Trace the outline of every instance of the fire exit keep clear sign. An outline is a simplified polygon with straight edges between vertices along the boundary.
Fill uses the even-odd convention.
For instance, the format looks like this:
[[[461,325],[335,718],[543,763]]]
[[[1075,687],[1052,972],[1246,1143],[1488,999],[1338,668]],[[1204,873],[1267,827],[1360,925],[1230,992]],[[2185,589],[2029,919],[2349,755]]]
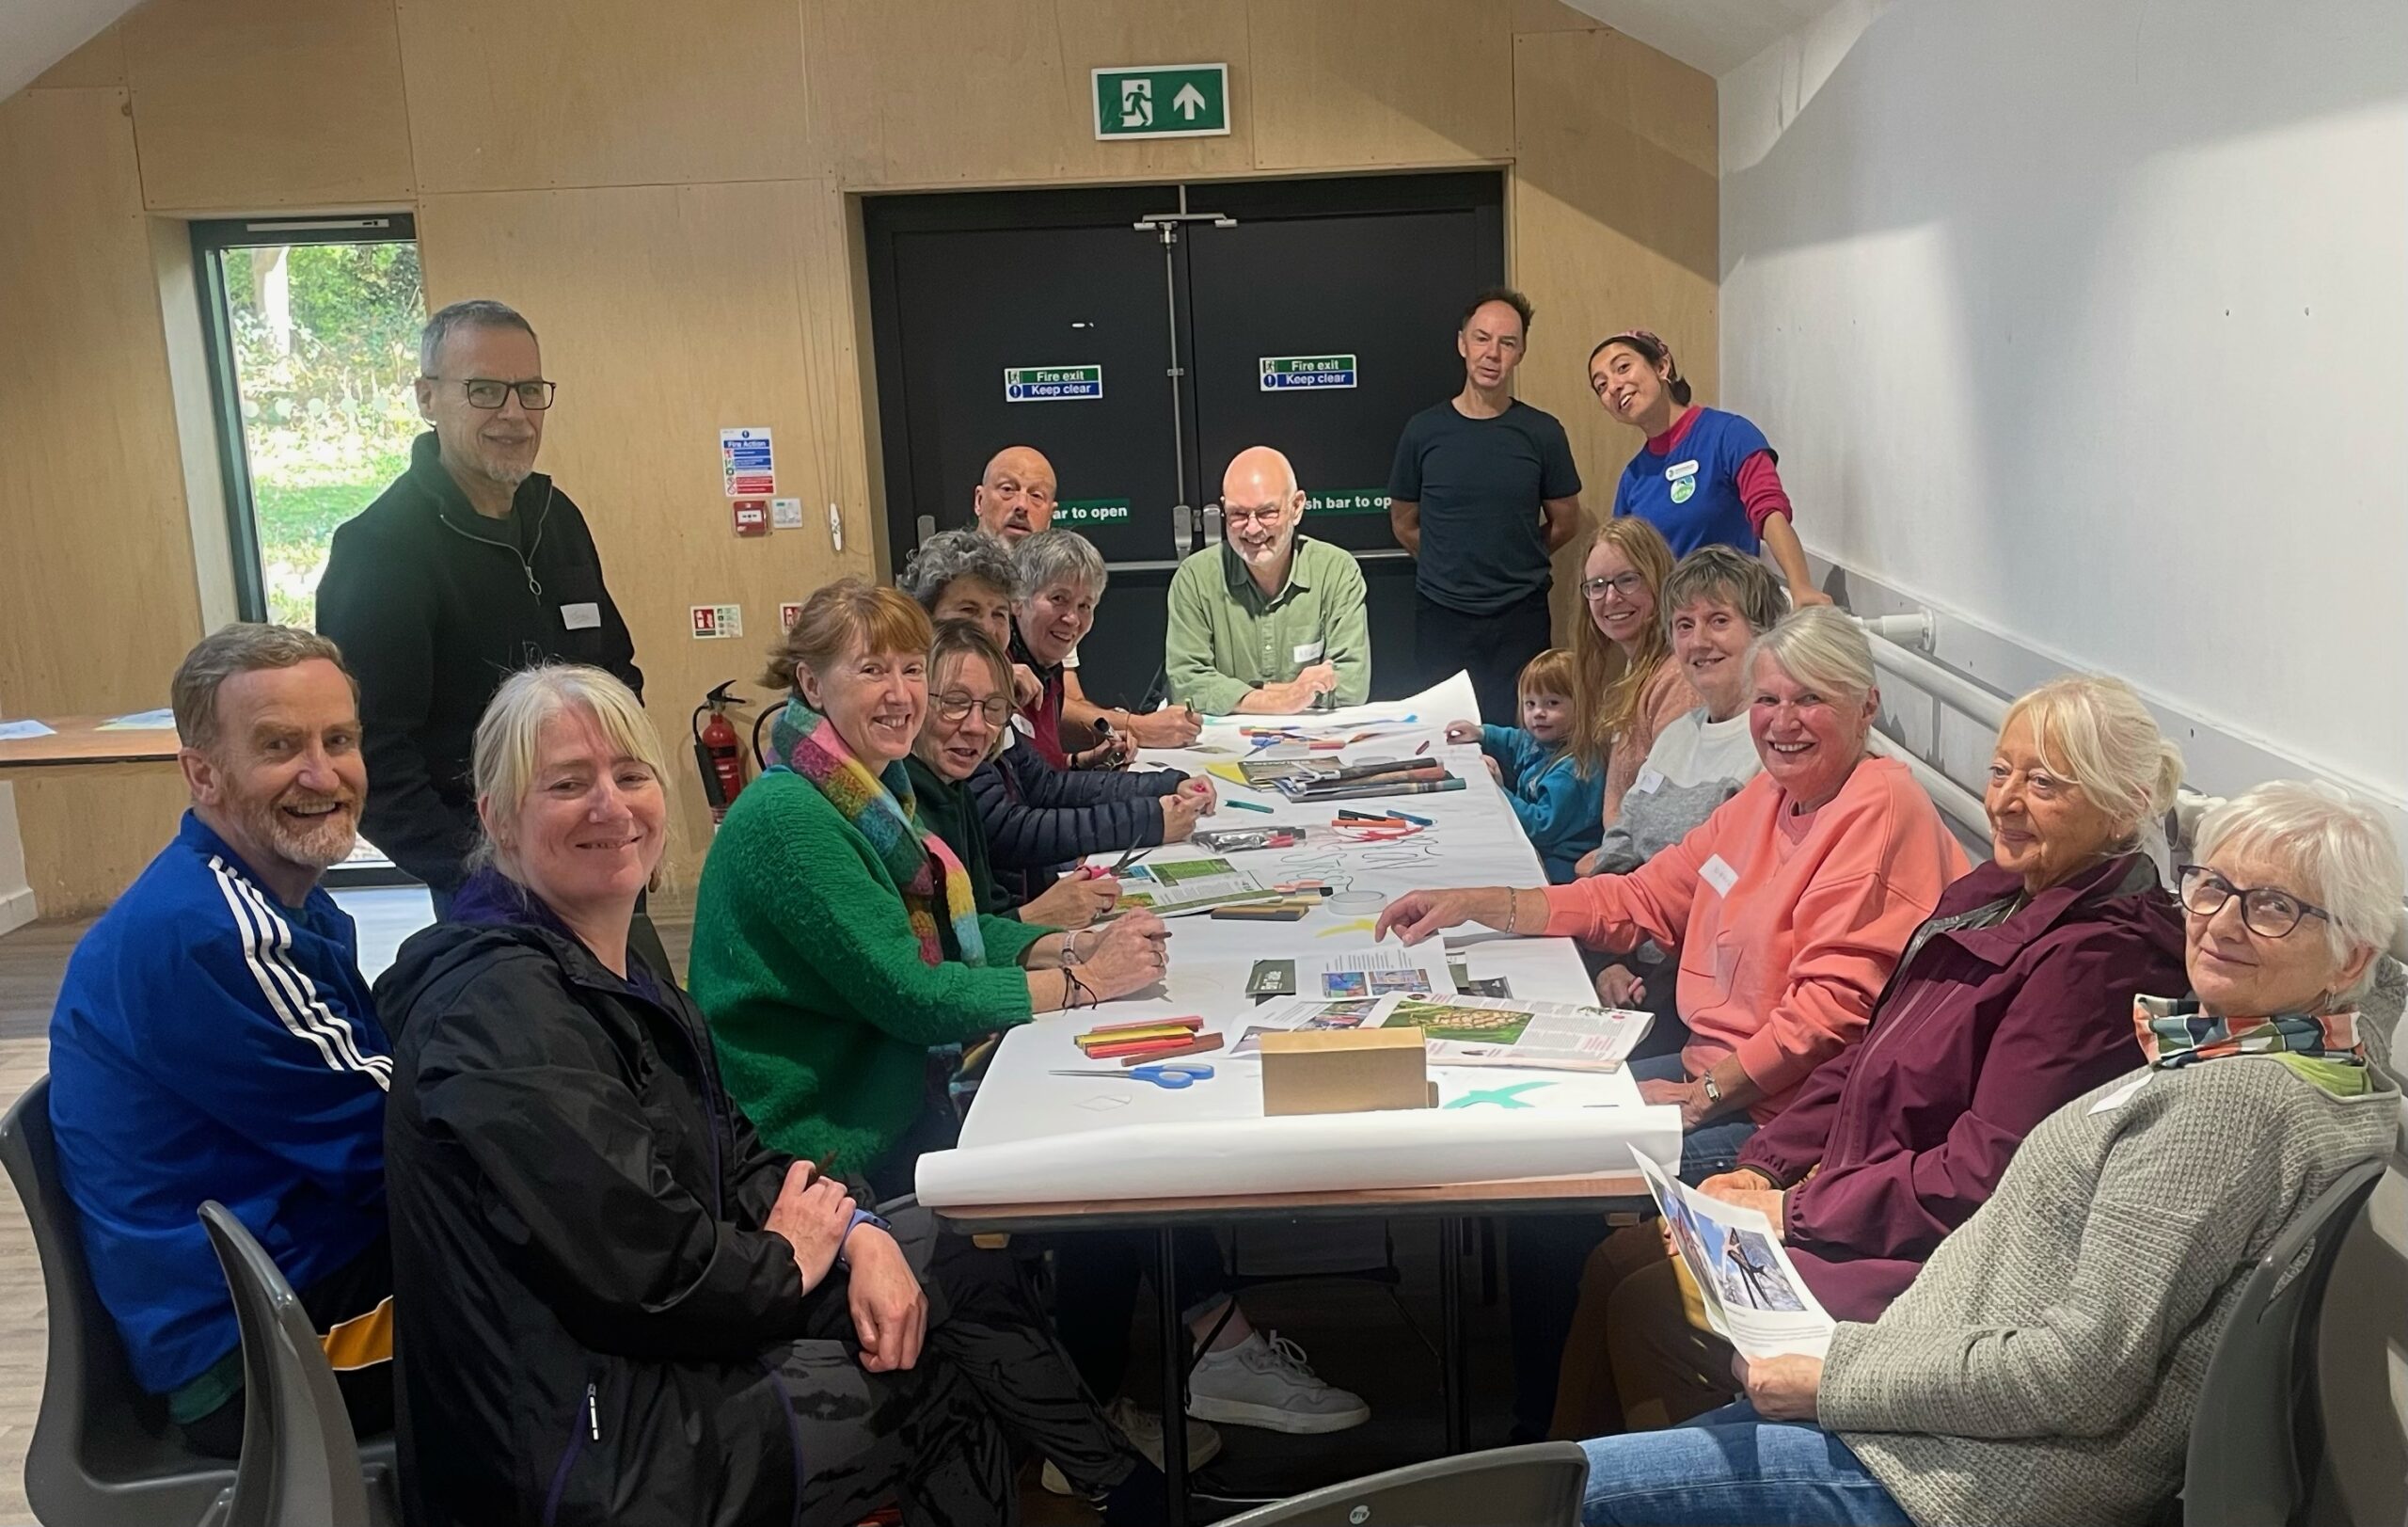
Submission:
[[[1040,367],[1006,368],[1004,372],[1004,394],[1007,403],[1066,401],[1101,399],[1103,395],[1103,369],[1099,363]]]

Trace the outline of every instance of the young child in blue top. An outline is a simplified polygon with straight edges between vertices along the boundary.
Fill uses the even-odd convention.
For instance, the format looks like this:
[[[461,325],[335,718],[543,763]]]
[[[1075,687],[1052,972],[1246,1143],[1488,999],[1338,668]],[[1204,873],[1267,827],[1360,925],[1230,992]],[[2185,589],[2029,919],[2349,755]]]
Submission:
[[[1509,801],[1553,884],[1576,879],[1576,863],[1601,842],[1606,761],[1593,743],[1575,741],[1594,736],[1585,715],[1589,704],[1575,678],[1573,654],[1565,648],[1549,648],[1526,664],[1516,681],[1524,726],[1517,728],[1463,721],[1450,724],[1445,736],[1450,743],[1479,742],[1491,774],[1505,787]]]

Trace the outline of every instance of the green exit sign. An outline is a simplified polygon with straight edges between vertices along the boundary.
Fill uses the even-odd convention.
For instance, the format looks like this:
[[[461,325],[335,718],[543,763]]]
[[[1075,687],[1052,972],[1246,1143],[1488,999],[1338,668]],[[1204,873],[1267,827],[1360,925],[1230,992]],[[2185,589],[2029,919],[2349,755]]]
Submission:
[[[1229,134],[1227,63],[1158,66],[1095,68],[1092,72],[1096,136],[1100,139],[1226,135]]]

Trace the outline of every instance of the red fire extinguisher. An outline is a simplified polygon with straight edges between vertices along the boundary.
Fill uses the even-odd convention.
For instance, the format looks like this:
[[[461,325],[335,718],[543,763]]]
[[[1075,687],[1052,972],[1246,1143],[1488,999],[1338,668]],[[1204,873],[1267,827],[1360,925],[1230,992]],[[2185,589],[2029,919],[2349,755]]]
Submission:
[[[726,712],[737,703],[728,692],[736,681],[728,680],[711,690],[705,702],[694,709],[691,722],[696,759],[714,822],[722,820],[728,808],[747,783],[738,734]],[[705,710],[710,715],[707,724],[703,720]]]

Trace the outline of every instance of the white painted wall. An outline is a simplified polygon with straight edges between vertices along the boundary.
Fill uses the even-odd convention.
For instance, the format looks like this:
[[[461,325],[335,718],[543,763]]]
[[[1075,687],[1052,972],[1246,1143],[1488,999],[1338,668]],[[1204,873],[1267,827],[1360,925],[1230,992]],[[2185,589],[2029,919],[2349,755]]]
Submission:
[[[1721,401],[1757,420],[1781,451],[1803,540],[1859,580],[1872,610],[1922,601],[1963,618],[1943,628],[1942,656],[2012,692],[2037,663],[2104,668],[2131,678],[2169,719],[2187,718],[2196,783],[2226,794],[2291,758],[2408,812],[2408,4],[2394,0],[1841,0],[1830,12],[1719,78],[1722,178]],[[2329,1468],[2316,1519],[2399,1527],[2408,1512],[2408,1181],[2395,1169],[2337,1267],[2321,1330]]]
[[[2121,672],[2164,705],[2400,804],[2408,802],[2408,7],[2398,0],[1953,0],[1849,1],[1722,78],[1722,393],[1780,446],[1802,536],[1816,551],[2077,664]]]

